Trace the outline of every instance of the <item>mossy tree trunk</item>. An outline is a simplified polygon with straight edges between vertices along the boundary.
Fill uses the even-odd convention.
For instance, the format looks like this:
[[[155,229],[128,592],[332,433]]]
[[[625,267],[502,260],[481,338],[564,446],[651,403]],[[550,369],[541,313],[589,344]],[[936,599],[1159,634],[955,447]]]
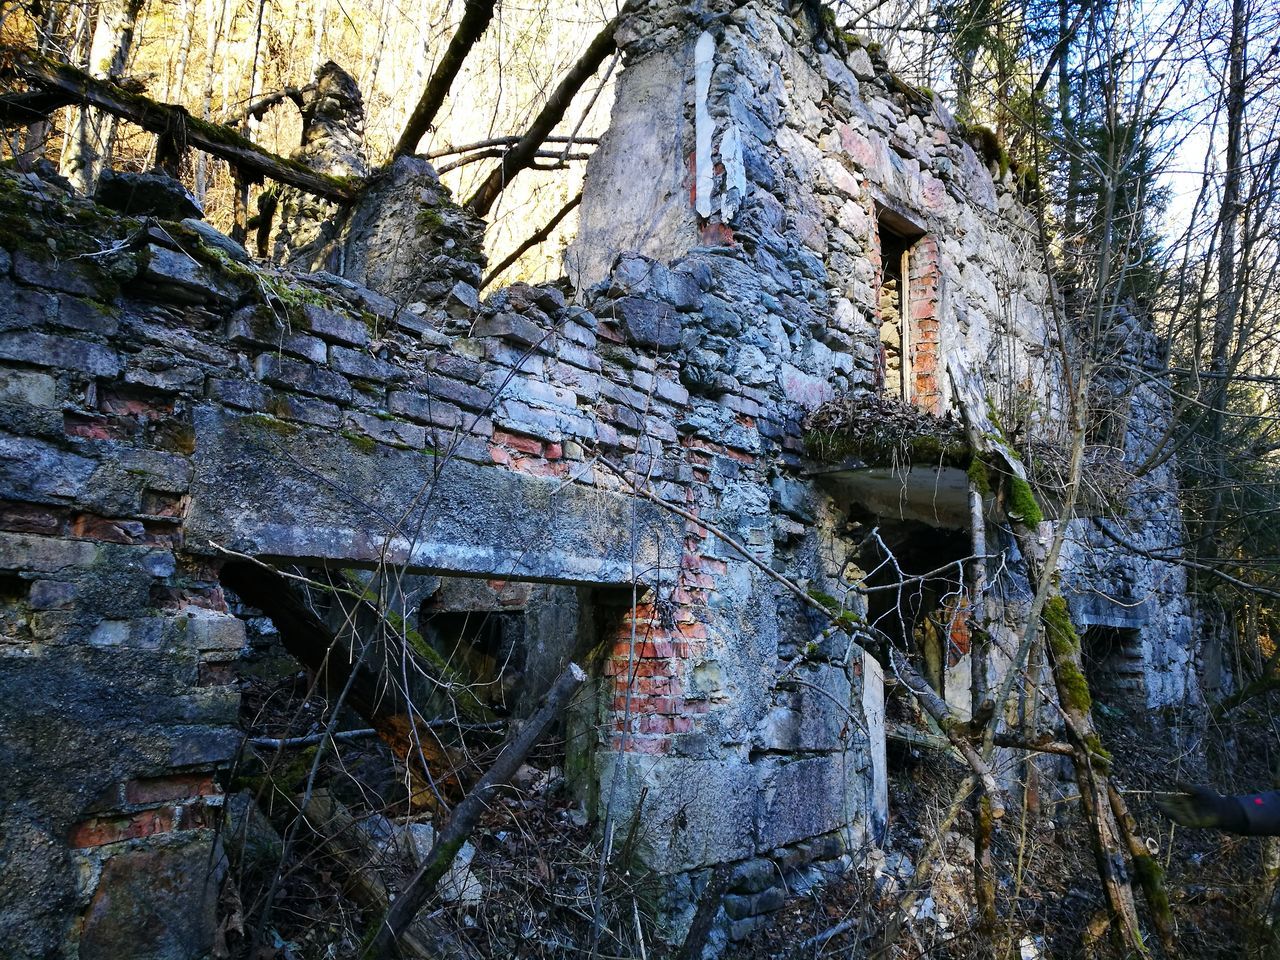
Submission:
[[[1083,670],[1080,639],[1070,619],[1065,599],[1055,594],[1045,606],[1042,617],[1056,692],[1065,717],[1068,740],[1074,748],[1073,765],[1082,808],[1087,821],[1092,849],[1105,896],[1112,915],[1112,939],[1125,956],[1145,956],[1128,869],[1124,836],[1112,808],[1108,771],[1112,760],[1103,748],[1091,716],[1092,699]]]

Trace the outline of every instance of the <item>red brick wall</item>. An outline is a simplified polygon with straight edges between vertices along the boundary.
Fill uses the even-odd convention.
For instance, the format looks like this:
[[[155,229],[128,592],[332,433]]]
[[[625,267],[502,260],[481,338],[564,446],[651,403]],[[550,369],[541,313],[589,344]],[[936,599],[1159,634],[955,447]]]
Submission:
[[[908,305],[911,325],[911,360],[914,379],[913,400],[919,408],[935,415],[942,414],[942,395],[940,387],[939,329],[938,308],[939,278],[938,248],[936,240],[930,236],[924,236],[912,247],[909,259]]]

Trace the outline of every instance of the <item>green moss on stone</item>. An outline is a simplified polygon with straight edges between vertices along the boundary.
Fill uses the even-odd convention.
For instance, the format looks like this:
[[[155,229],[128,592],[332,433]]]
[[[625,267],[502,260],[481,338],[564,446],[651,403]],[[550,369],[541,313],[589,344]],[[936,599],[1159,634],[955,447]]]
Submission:
[[[416,216],[417,225],[422,231],[433,234],[444,229],[446,225],[444,219],[434,207],[423,206]]]
[[[1042,511],[1027,481],[1017,476],[1009,476],[1008,481],[1008,498],[1006,506],[1006,512],[1010,518],[1019,521],[1028,526],[1036,526],[1044,520]]]
[[[260,432],[270,433],[280,437],[289,438],[296,437],[300,431],[298,427],[265,413],[254,413],[241,418],[240,423],[244,427]]]
[[[371,455],[377,451],[377,442],[369,436],[351,431],[342,431],[341,435],[345,438],[361,453],[367,455]]]
[[[1012,159],[998,134],[988,126],[974,124],[967,126],[963,129],[971,144],[979,153],[988,166],[995,165],[998,172],[998,179],[1003,179],[1014,166]]]
[[[984,498],[990,496],[992,489],[989,466],[981,457],[974,455],[966,472],[971,486]]]

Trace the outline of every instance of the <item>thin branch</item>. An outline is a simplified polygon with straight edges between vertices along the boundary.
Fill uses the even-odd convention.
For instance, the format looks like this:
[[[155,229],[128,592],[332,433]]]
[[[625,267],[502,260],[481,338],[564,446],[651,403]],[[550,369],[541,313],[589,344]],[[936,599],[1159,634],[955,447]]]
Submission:
[[[484,278],[481,284],[481,290],[486,287],[519,259],[525,252],[546,240],[551,233],[568,214],[579,205],[582,199],[582,194],[580,191],[576,196],[565,204],[545,225],[520,244],[517,248],[490,271]]]
[[[424,155],[426,159],[431,160],[475,151],[495,147],[511,147],[518,143],[521,137],[513,135],[491,138],[460,146],[444,148],[430,152]],[[544,138],[544,143],[559,143],[577,145],[598,146],[600,139],[592,137],[574,137],[555,135]]]
[[[532,169],[565,169],[568,161],[584,161],[590,159],[590,153],[565,153],[547,150],[537,150],[533,158],[555,161],[551,164],[529,164]],[[465,155],[438,168],[438,173],[443,174],[481,160],[505,157],[506,151],[499,149],[492,149]]]
[[[315,91],[315,84],[308,84],[301,87],[295,87],[289,86],[261,97],[228,118],[231,123],[238,125],[251,117],[258,120],[262,120],[268,110],[287,99],[293,101],[301,110],[303,103],[303,94]]]

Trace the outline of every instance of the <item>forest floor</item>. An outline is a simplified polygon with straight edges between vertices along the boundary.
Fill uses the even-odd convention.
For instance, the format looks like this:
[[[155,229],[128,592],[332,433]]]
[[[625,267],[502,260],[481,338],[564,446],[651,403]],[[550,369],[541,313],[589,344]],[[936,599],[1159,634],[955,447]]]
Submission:
[[[947,832],[928,888],[920,890],[889,951],[883,951],[886,919],[896,915],[964,769],[920,748],[895,745],[891,750],[891,831],[885,847],[840,879],[792,896],[764,927],[723,954],[735,960],[812,960],[819,957],[956,958],[991,956],[1021,960],[1111,957],[1096,869],[1066,771],[1044,770],[1040,816],[1025,818],[1015,803],[995,833],[998,929],[985,935],[974,929],[969,908],[972,852],[970,814],[962,809]],[[562,778],[564,743],[549,742],[536,752],[514,787],[494,802],[472,839],[475,852],[469,868],[483,894],[427,908],[442,954],[458,958],[658,958],[666,955],[657,939],[642,879],[600,865],[601,844]],[[1210,784],[1225,792],[1266,788],[1280,741],[1269,722],[1233,725],[1234,741],[1212,736],[1193,741],[1174,718],[1157,727],[1104,707],[1094,713],[1115,762],[1115,774],[1148,845],[1165,866],[1180,958],[1265,957],[1263,840],[1174,827],[1156,811],[1151,795],[1180,780]],[[304,830],[294,831],[287,850],[279,842],[235,856],[224,902],[227,957],[244,956],[243,946],[259,929],[261,944],[253,960],[352,957],[372,916],[352,898],[348,879]],[[342,744],[316,767],[313,787],[331,791],[359,819],[392,825],[410,818],[406,791],[386,748],[373,739]],[[286,736],[312,729],[321,714],[307,695],[306,678],[271,665],[245,680],[242,720],[255,735]],[[314,750],[304,750],[273,765],[271,778],[285,791],[302,789],[313,768]],[[276,837],[289,837],[288,815],[274,810]],[[261,775],[241,776],[237,785],[261,784]],[[619,825],[616,848],[626,847],[626,825]]]
[[[1264,906],[1272,898],[1263,872],[1264,839],[1174,827],[1156,808],[1152,794],[1172,788],[1176,781],[1203,783],[1227,793],[1265,789],[1272,781],[1271,766],[1280,751],[1280,737],[1268,722],[1233,727],[1234,741],[1207,736],[1187,750],[1177,718],[1154,727],[1140,718],[1103,708],[1095,713],[1104,741],[1114,756],[1116,778],[1150,848],[1159,852],[1176,927],[1177,957],[1201,960],[1272,956]],[[917,908],[917,918],[904,924],[893,950],[878,955],[894,959],[994,957],[1022,960],[1113,957],[1095,864],[1073,789],[1058,801],[1042,801],[1041,816],[1023,832],[1022,810],[1013,808],[995,833],[999,929],[984,936],[972,927],[972,916],[949,909],[962,904],[972,873],[971,816],[963,810],[952,825],[943,864],[919,899],[932,895],[934,910]],[[753,960],[876,956],[883,934],[882,918],[893,912],[912,884],[853,872],[841,881],[789,901],[770,925],[733,956]],[[937,763],[937,756],[901,749],[891,752],[891,829],[888,847],[918,857],[963,774],[959,765]],[[1161,955],[1153,934],[1147,938],[1154,955]],[[1139,911],[1145,924],[1150,918],[1140,896]]]

